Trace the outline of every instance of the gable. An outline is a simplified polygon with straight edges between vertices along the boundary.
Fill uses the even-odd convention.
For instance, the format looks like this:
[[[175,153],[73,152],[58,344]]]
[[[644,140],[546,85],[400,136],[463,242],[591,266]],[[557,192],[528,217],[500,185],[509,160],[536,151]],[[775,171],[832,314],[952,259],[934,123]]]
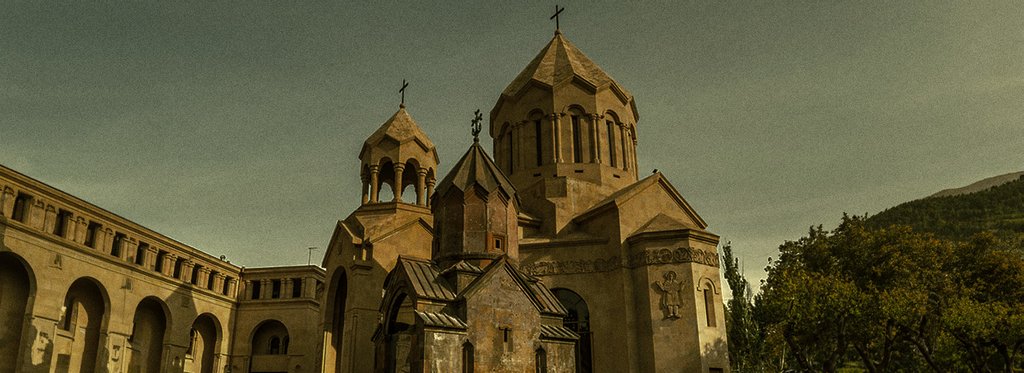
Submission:
[[[659,214],[665,215],[688,227],[699,230],[705,229],[707,224],[661,173],[657,173],[618,191],[581,214],[573,220],[579,224],[584,224],[588,221],[614,212],[618,213],[622,232],[627,234],[636,230]]]

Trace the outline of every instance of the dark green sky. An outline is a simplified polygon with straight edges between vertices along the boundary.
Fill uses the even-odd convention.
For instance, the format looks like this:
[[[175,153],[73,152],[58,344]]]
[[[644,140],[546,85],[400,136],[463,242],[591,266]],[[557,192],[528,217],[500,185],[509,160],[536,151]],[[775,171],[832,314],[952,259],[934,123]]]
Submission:
[[[363,139],[396,110],[401,79],[410,79],[409,111],[436,143],[444,172],[470,144],[468,123],[475,108],[488,112],[502,90],[551,38],[553,3],[496,1],[455,4],[262,1],[230,2],[125,1],[31,2],[0,0],[0,162],[214,255],[226,254],[234,263],[253,266],[305,263],[307,246],[325,247],[335,222],[359,205],[357,154]],[[783,240],[800,238],[811,224],[835,225],[842,212],[869,213],[949,187],[1024,168],[1024,8],[1023,2],[669,2],[566,2],[561,25],[567,37],[635,95],[641,118],[638,127],[641,175],[659,168],[711,225],[709,229],[734,243],[754,281],[764,276],[761,268]]]

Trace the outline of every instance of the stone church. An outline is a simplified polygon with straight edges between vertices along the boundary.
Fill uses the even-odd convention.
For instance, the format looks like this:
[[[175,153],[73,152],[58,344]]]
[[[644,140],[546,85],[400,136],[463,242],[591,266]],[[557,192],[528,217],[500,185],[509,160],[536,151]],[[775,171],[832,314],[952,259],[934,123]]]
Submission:
[[[662,173],[639,176],[636,153],[638,112],[633,96],[557,31],[554,36],[499,95],[486,125],[478,113],[465,154],[443,175],[434,144],[403,105],[368,137],[358,155],[362,190],[360,207],[336,224],[322,266],[243,268],[200,251],[11,169],[0,166],[0,368],[4,372],[721,372],[729,371],[717,248],[718,239]],[[489,133],[491,157],[478,137]]]

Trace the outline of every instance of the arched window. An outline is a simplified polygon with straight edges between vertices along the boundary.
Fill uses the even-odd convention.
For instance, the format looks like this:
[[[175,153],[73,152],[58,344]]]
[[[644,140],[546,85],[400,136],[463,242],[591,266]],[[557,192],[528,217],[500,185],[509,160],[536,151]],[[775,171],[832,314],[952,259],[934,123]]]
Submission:
[[[542,348],[537,348],[535,355],[535,373],[547,373],[547,358],[546,351]]]
[[[269,355],[276,355],[281,353],[281,339],[275,336],[270,339],[268,350]]]
[[[568,328],[579,334],[580,338],[575,350],[576,368],[576,373],[589,373],[593,372],[591,334],[589,312],[588,306],[582,297],[578,294],[571,290],[565,289],[552,289],[552,292],[560,302],[567,309],[567,314],[563,321],[563,325]]]
[[[609,156],[610,166],[617,167],[616,147],[615,136],[615,129],[616,125],[611,121],[606,121],[607,131],[607,139]]]
[[[463,344],[462,351],[462,373],[474,373],[474,346],[468,341]]]
[[[571,129],[573,163],[579,163],[583,161],[582,142],[581,132],[582,126],[581,121],[584,114],[574,109],[570,111]]]
[[[717,327],[716,316],[716,311],[714,295],[714,288],[710,283],[706,283],[703,292],[704,301],[706,314],[707,326],[710,327]]]

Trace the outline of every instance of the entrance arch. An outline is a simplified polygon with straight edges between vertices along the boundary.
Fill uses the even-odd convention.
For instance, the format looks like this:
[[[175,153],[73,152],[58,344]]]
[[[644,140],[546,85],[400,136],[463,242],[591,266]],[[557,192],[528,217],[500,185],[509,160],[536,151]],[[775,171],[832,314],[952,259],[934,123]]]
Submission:
[[[590,320],[589,309],[584,299],[577,293],[571,290],[562,288],[555,288],[552,292],[568,312],[566,316],[563,320],[563,325],[580,335],[580,339],[576,346],[575,352],[577,373],[589,373],[593,372],[593,364],[591,338]]]
[[[326,309],[330,311],[327,315],[327,320],[325,320],[325,338],[327,342],[325,349],[326,358],[323,364],[325,373],[339,373],[343,371],[343,364],[342,360],[343,352],[343,338],[346,306],[347,300],[347,277],[343,268],[339,267],[333,276],[329,285],[329,289],[326,305]]]
[[[210,373],[214,372],[215,356],[220,336],[218,322],[214,316],[208,313],[204,313],[196,318],[190,331],[190,336],[189,345],[186,351],[186,364],[193,368],[189,372],[200,373]]]
[[[64,300],[64,313],[59,327],[68,333],[71,339],[70,350],[57,356],[58,369],[62,369],[61,365],[67,364],[71,371],[77,371],[83,373],[91,373],[98,370],[101,342],[103,331],[106,327],[107,311],[109,303],[105,290],[99,282],[92,278],[84,277],[78,279],[71,284]]]
[[[287,372],[289,360],[288,357],[288,351],[290,343],[290,337],[286,326],[278,320],[266,320],[254,329],[251,339],[250,364],[250,372]]]
[[[146,297],[137,306],[133,322],[132,334],[129,340],[132,351],[129,365],[134,372],[153,373],[161,373],[161,368],[166,332],[168,324],[167,319],[167,307],[162,301],[154,297]]]
[[[34,283],[27,265],[15,253],[0,253],[0,326],[0,356],[8,357],[0,360],[0,372],[15,372],[22,348],[22,339],[28,306],[30,299],[34,293]]]

